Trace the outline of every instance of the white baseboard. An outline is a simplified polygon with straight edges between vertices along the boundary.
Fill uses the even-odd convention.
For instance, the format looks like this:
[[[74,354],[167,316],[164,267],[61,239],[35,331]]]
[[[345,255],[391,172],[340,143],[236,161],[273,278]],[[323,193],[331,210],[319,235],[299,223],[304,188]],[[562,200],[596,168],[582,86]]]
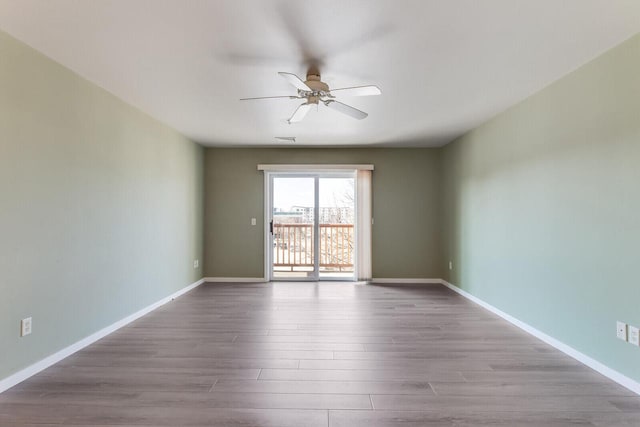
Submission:
[[[0,393],[10,388],[36,374],[67,357],[84,348],[150,312],[204,283],[204,278],[200,280],[132,314],[96,332],[57,352],[5,378],[0,381]]]
[[[246,277],[205,277],[203,281],[210,283],[263,283],[267,282],[266,278]]]
[[[370,283],[387,284],[442,284],[442,279],[424,278],[374,278],[370,280]]]
[[[442,284],[457,293],[504,319],[523,330],[557,349],[578,361],[591,368],[626,388],[640,395],[640,383],[610,368],[598,361],[584,354],[562,342],[548,335],[500,310],[486,302],[476,297],[454,285],[444,280],[440,280]]]

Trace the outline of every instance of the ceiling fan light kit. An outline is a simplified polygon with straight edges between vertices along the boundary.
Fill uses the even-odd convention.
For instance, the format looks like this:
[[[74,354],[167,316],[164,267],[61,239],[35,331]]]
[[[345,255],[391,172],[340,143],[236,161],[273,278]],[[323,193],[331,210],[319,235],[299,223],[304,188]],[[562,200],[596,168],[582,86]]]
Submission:
[[[359,120],[366,118],[368,114],[362,111],[341,102],[335,100],[336,95],[357,96],[365,96],[380,95],[381,91],[378,87],[373,85],[332,89],[322,80],[318,70],[309,70],[305,82],[295,74],[284,72],[277,73],[298,90],[296,96],[270,96],[264,97],[242,98],[242,101],[248,100],[271,99],[285,98],[292,99],[303,99],[306,101],[299,106],[288,120],[289,124],[302,121],[310,109],[314,106],[322,104],[334,110]],[[337,92],[335,96],[333,92]]]

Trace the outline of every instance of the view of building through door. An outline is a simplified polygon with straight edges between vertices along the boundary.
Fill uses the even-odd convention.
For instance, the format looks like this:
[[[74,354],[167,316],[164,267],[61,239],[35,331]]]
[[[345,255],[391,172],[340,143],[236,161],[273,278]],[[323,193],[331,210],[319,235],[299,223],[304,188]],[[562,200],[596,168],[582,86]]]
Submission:
[[[271,176],[270,195],[271,201],[270,242],[271,278],[277,280],[316,280],[321,279],[350,280],[355,277],[355,177],[351,174],[283,174]]]
[[[287,176],[273,176],[271,190],[272,204],[271,237],[272,241],[271,246],[272,279],[315,279],[317,275],[315,256],[315,218],[314,209],[316,197],[316,186],[314,177]]]

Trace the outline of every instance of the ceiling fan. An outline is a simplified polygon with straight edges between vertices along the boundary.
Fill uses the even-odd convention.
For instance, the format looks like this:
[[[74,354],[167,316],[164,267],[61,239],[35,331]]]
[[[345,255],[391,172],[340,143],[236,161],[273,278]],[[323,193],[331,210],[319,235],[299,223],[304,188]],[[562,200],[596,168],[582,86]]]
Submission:
[[[344,114],[359,120],[366,118],[369,114],[336,100],[336,95],[355,96],[363,96],[380,95],[381,91],[378,87],[373,85],[330,89],[328,85],[321,81],[320,73],[316,70],[310,69],[307,74],[305,82],[295,74],[284,72],[277,73],[297,89],[297,95],[287,96],[270,96],[264,97],[242,98],[241,101],[252,100],[284,98],[293,99],[303,99],[306,101],[299,106],[288,120],[289,124],[302,121],[308,112],[314,105],[317,106],[321,103],[330,108]]]

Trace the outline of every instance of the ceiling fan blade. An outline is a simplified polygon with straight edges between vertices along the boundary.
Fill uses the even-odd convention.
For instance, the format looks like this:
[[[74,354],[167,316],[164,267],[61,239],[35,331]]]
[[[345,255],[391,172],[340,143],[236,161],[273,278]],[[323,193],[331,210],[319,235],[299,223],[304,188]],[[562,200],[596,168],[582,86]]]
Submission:
[[[304,103],[299,106],[291,117],[288,121],[289,124],[298,122],[302,121],[308,112],[314,104]]]
[[[281,20],[281,24],[280,28],[284,29],[287,34],[289,39],[296,45],[298,52],[298,58],[307,69],[319,69],[323,68],[324,58],[324,43],[322,43],[316,38],[312,37],[312,33],[308,27],[314,23],[314,16],[305,13],[304,6],[300,6],[299,2],[284,2],[274,8],[280,16]]]
[[[277,73],[288,81],[288,82],[299,90],[308,91],[313,90],[307,86],[304,82],[304,81],[294,74],[290,73],[283,72],[279,72]]]
[[[329,101],[325,101],[325,105],[330,108],[342,113],[359,120],[366,118],[368,114],[362,111],[350,106],[340,102],[332,100],[327,100]]]
[[[272,99],[284,98],[293,99],[302,99],[302,97],[294,96],[269,96],[265,97],[257,97],[245,98],[241,98],[240,101],[253,100]]]
[[[331,89],[330,93],[331,92],[339,92],[339,95],[354,96],[366,96],[381,95],[381,90],[377,86],[373,85],[366,85],[368,86],[349,87],[345,88]]]

